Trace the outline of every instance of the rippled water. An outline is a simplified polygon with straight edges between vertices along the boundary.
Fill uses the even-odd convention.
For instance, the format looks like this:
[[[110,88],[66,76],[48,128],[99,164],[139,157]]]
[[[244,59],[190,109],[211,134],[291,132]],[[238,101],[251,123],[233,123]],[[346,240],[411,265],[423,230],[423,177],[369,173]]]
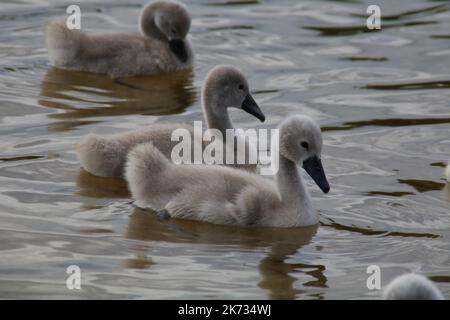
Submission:
[[[368,291],[366,268],[373,264],[381,266],[383,286],[398,274],[410,271],[423,273],[435,280],[446,297],[450,299],[450,194],[443,178],[443,166],[450,158],[450,3],[438,1],[379,1],[383,18],[381,32],[367,32],[364,26],[368,1],[253,1],[223,0],[185,1],[193,15],[191,38],[198,56],[194,70],[170,75],[128,79],[138,90],[115,83],[104,76],[50,69],[47,62],[43,28],[47,21],[65,16],[66,1],[10,0],[2,3],[0,11],[0,258],[0,298],[283,298],[287,299],[378,298],[381,291]],[[199,101],[199,89],[206,72],[217,63],[233,63],[247,74],[255,97],[268,119],[262,126],[250,116],[238,111],[231,113],[237,126],[274,127],[284,117],[293,113],[308,114],[319,121],[324,131],[324,163],[332,188],[326,196],[310,183],[315,206],[320,212],[320,227],[304,229],[250,229],[218,226],[186,221],[158,222],[151,213],[134,208],[123,180],[94,177],[81,170],[74,151],[74,144],[88,132],[115,133],[158,122],[189,122],[202,119]],[[134,32],[142,1],[79,1],[83,15],[82,26],[88,30],[118,30]],[[82,290],[66,290],[66,267],[72,264],[80,265],[82,273]]]

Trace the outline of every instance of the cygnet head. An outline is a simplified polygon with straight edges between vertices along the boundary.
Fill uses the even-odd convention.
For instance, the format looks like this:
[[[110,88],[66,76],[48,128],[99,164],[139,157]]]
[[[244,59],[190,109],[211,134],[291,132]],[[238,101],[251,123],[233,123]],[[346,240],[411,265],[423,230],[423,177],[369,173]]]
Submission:
[[[388,284],[386,288],[383,293],[383,299],[386,300],[444,300],[442,294],[433,282],[424,276],[417,274],[405,274],[396,278]]]
[[[244,75],[237,68],[227,65],[220,65],[215,67],[209,72],[203,85],[202,94],[204,100],[202,105],[205,107],[216,108],[216,110],[207,110],[220,114],[224,113],[226,108],[231,107],[239,108],[256,117],[263,123],[265,120],[265,116],[251,95],[248,83]]]
[[[325,175],[321,160],[322,142],[322,134],[319,126],[312,118],[302,115],[296,115],[288,118],[281,123],[279,127],[279,151],[280,155],[293,162],[303,167],[324,193],[329,193],[330,187]]]
[[[167,40],[171,51],[183,62],[187,61],[188,57],[184,41],[190,29],[191,19],[189,13],[184,5],[176,1],[153,1],[146,5],[143,10],[139,19],[142,33],[148,36],[155,36]]]

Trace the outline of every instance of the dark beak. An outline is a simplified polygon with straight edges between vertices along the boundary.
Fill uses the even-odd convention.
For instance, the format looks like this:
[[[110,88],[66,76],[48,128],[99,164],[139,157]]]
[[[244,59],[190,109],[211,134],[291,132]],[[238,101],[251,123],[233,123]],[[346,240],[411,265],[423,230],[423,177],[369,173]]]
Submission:
[[[169,41],[169,47],[174,54],[178,57],[181,62],[185,62],[188,60],[188,56],[185,45],[183,40],[177,39],[173,39]]]
[[[250,94],[247,94],[241,106],[243,110],[259,119],[262,122],[266,121],[265,120],[265,115],[264,115],[259,107]]]
[[[305,170],[311,177],[324,193],[328,193],[330,189],[330,187],[325,175],[321,160],[321,159],[316,156],[313,156],[303,161],[303,167]]]

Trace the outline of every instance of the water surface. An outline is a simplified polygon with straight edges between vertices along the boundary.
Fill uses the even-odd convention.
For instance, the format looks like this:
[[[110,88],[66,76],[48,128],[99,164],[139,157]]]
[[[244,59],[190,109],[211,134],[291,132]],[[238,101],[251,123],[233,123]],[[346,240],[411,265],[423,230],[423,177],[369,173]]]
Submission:
[[[371,299],[380,297],[380,291],[371,291],[366,288],[367,266],[374,264],[382,267],[382,286],[399,274],[411,271],[423,273],[435,280],[446,297],[450,299],[450,191],[443,178],[443,167],[450,158],[450,3],[442,1],[378,1],[383,16],[382,31],[367,32],[364,26],[368,1],[298,1],[294,0],[238,1],[185,1],[193,15],[191,38],[197,54],[195,70],[168,75],[128,79],[129,86],[124,86],[100,75],[55,70],[48,66],[43,31],[47,21],[65,16],[66,1],[11,0],[1,4],[0,13],[0,242],[0,298],[103,298],[300,299]],[[274,127],[284,117],[294,113],[308,114],[320,122],[324,132],[323,162],[331,185],[331,192],[325,196],[308,178],[308,183],[320,216],[320,227],[287,229],[225,227],[186,221],[159,222],[151,213],[134,207],[124,181],[120,179],[96,178],[81,170],[73,146],[88,132],[104,134],[117,133],[154,123],[171,122],[189,122],[202,119],[199,96],[202,80],[210,68],[218,63],[229,63],[241,68],[248,77],[254,96],[268,117],[264,124],[257,123],[254,118],[237,110],[231,113],[237,127]],[[77,1],[82,11],[82,27],[86,30],[135,32],[141,1]],[[82,290],[66,290],[66,267],[79,264],[82,272]]]

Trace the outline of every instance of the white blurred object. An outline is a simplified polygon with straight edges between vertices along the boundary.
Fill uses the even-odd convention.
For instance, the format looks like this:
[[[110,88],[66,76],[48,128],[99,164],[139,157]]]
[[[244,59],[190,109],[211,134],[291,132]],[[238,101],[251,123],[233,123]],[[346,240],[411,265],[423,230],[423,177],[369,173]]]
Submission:
[[[385,289],[382,297],[385,300],[445,300],[442,294],[435,284],[429,279],[422,275],[410,273],[411,274],[405,274],[398,277],[391,281]]]

